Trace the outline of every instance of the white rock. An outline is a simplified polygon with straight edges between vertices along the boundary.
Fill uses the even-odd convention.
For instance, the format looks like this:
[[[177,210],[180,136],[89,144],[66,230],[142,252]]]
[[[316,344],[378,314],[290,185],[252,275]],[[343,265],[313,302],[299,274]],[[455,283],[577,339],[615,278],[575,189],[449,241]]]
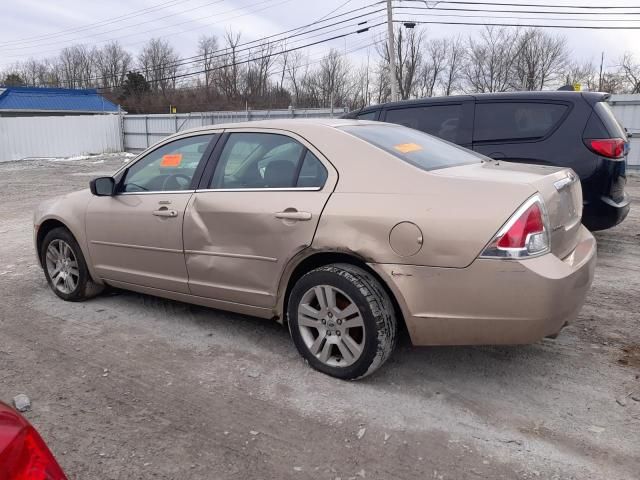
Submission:
[[[253,430],[252,429],[249,433],[254,436],[258,435],[260,433],[257,431]]]
[[[360,471],[356,473],[356,475],[362,478],[365,478],[366,473],[364,469],[361,469]]]
[[[361,428],[357,433],[357,437],[358,439],[362,439],[364,436],[366,432],[366,428]]]
[[[31,410],[31,404],[30,400],[28,396],[24,394],[20,394],[15,396],[13,400],[14,405],[16,409],[20,412],[25,412]]]
[[[588,429],[590,432],[597,433],[601,433],[605,431],[605,428],[597,426],[592,426],[594,425],[590,426],[589,425]]]
[[[302,467],[296,466],[294,466],[293,469],[294,471],[298,472],[302,471]]]
[[[384,442],[387,442],[389,440],[390,436],[389,434],[385,433],[384,436]]]

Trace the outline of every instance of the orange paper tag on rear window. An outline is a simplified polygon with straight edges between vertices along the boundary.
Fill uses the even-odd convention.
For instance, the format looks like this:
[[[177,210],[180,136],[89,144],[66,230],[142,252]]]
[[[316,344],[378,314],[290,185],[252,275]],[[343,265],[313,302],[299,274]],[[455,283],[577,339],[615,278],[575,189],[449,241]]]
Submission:
[[[406,143],[404,144],[400,144],[395,146],[394,148],[400,152],[403,153],[409,153],[422,150],[423,149],[420,145],[413,143]]]
[[[182,154],[168,154],[163,156],[160,165],[162,167],[175,167],[179,166],[182,160]]]

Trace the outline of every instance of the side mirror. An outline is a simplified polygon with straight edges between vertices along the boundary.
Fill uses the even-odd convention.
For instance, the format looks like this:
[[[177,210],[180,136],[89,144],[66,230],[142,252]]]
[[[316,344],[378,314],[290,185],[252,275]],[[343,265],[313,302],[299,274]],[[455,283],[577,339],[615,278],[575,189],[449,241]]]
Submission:
[[[93,195],[100,196],[113,196],[115,192],[115,180],[111,177],[100,177],[90,181],[90,190]]]

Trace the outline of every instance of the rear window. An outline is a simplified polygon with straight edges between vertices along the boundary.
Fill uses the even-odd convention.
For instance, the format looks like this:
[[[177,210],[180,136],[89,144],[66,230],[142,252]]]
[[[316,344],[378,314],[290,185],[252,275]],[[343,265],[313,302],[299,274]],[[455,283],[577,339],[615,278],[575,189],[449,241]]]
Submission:
[[[419,130],[449,141],[456,143],[464,143],[464,140],[459,133],[463,122],[462,118],[463,114],[463,104],[455,105],[437,105],[388,110],[386,114],[385,121],[402,125]]]
[[[551,132],[558,124],[567,110],[568,105],[558,104],[515,102],[505,102],[503,103],[480,103],[476,104],[474,124],[474,141],[479,142],[484,141],[537,139],[545,136]]]
[[[466,164],[477,163],[486,157],[435,137],[413,129],[398,125],[379,124],[379,125],[345,126],[339,128],[391,154],[404,161],[424,170],[432,170]]]
[[[597,102],[594,107],[594,110],[603,123],[609,134],[613,138],[622,138],[626,140],[627,136],[623,128],[616,118],[613,112],[607,103],[603,102]]]

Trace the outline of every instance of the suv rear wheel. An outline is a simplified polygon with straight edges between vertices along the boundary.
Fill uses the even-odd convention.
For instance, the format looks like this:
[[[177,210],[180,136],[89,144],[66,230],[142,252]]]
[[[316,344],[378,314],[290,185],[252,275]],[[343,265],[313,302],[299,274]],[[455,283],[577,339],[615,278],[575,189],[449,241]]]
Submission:
[[[297,349],[313,368],[329,375],[343,379],[361,378],[374,372],[388,359],[395,345],[397,330],[397,324],[393,306],[386,292],[372,274],[358,267],[348,264],[332,264],[320,267],[306,274],[297,281],[290,294],[287,311],[290,332]]]

